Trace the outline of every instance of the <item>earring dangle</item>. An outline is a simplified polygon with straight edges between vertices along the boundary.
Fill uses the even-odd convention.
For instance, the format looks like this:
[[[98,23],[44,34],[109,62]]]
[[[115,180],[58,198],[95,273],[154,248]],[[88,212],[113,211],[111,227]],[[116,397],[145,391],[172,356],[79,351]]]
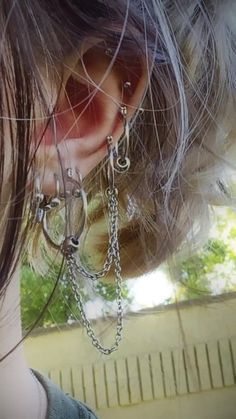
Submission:
[[[129,144],[130,140],[129,135],[130,128],[129,127],[129,123],[127,117],[127,107],[125,106],[121,106],[120,111],[121,114],[123,118],[124,129],[123,132],[123,136],[120,141],[116,144],[114,152],[114,169],[119,173],[123,173],[129,170],[130,166],[130,160],[128,156],[129,150]],[[121,145],[121,154],[119,154],[119,144]]]
[[[75,172],[76,178],[72,169],[67,169],[63,175],[64,192],[60,194],[60,185],[58,176],[55,174],[55,196],[48,198],[41,191],[39,178],[36,176],[35,187],[35,196],[36,222],[41,224],[46,241],[54,248],[61,251],[65,258],[69,279],[78,307],[81,317],[82,322],[94,346],[102,353],[108,355],[117,349],[122,338],[123,322],[122,291],[122,283],[120,259],[120,253],[118,237],[118,191],[115,184],[115,172],[122,172],[127,171],[130,165],[130,161],[128,157],[129,143],[129,125],[127,121],[127,108],[123,106],[119,109],[124,120],[124,132],[122,140],[126,144],[122,144],[122,151],[119,155],[119,147],[113,143],[113,137],[110,135],[106,137],[107,143],[108,158],[107,175],[108,186],[105,194],[107,199],[109,226],[109,238],[107,254],[105,261],[101,270],[97,272],[91,272],[82,264],[78,250],[80,246],[80,241],[86,226],[87,214],[87,199],[86,194],[83,188],[81,176],[77,168]],[[117,311],[117,320],[115,340],[114,344],[109,348],[105,348],[96,336],[89,320],[86,316],[84,309],[80,286],[78,277],[82,277],[90,281],[96,287],[100,278],[103,278],[110,270],[113,263],[114,265],[116,291]],[[68,196],[71,199],[80,199],[82,203],[82,211],[80,227],[76,233],[67,235],[61,243],[56,243],[50,236],[47,221],[47,214],[65,199],[65,207]],[[68,212],[68,220],[70,223],[71,214],[69,205]]]

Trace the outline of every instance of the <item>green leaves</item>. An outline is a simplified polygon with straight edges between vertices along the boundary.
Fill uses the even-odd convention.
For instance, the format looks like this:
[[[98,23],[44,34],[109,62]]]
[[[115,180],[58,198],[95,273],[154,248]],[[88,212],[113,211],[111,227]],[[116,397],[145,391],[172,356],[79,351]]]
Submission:
[[[236,215],[231,209],[221,209],[217,215],[216,222],[211,237],[201,250],[191,257],[179,263],[177,267],[178,275],[178,279],[180,284],[177,288],[177,297],[180,299],[189,299],[198,298],[203,295],[217,294],[236,290]]]
[[[27,330],[34,322],[43,310],[46,303],[51,294],[59,272],[58,268],[49,271],[47,277],[43,277],[36,275],[25,261],[22,267],[21,274],[21,300],[22,322],[23,329]],[[48,327],[58,324],[71,323],[79,319],[79,313],[75,299],[69,283],[63,274],[62,275],[59,284],[53,297],[53,301],[46,310],[43,316],[39,321],[37,326]],[[96,290],[98,295],[108,302],[113,302],[116,298],[116,288],[114,284],[104,282],[100,282],[98,285]],[[124,284],[123,289],[123,297],[128,302],[128,288]],[[89,301],[90,297],[83,289],[81,291],[84,302]]]
[[[236,215],[231,209],[221,209],[217,211],[216,223],[212,230],[210,239],[200,250],[190,257],[177,263],[175,267],[174,276],[177,282],[176,293],[178,299],[192,299],[207,295],[217,294],[236,290]],[[35,321],[42,311],[53,289],[57,279],[60,268],[56,265],[51,267],[46,277],[42,277],[34,273],[30,268],[25,258],[22,268],[21,277],[22,315],[23,328],[26,329]],[[69,323],[78,320],[79,312],[70,285],[62,273],[59,283],[51,303],[40,320],[37,326],[49,327],[56,324]],[[101,297],[109,306],[116,298],[115,284],[103,281],[98,284],[97,289],[97,295]],[[131,301],[128,286],[124,284],[123,289],[123,297],[128,304]],[[91,300],[93,296],[87,294],[82,290],[84,302]],[[90,265],[90,259],[87,257],[86,265]]]
[[[36,320],[44,308],[52,292],[57,276],[55,272],[49,272],[48,276],[45,278],[35,274],[27,264],[23,264],[21,272],[21,299],[22,325],[24,330],[28,329],[32,323]],[[45,327],[67,322],[71,314],[75,308],[75,304],[71,289],[65,281],[62,280],[54,295],[52,303],[41,318],[37,326],[41,326]]]

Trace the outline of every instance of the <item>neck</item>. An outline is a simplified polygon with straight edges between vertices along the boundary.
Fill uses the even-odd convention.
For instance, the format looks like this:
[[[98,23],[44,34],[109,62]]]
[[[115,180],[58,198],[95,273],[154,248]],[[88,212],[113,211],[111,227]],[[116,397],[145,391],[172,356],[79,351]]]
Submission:
[[[0,407],[1,405],[0,419],[11,419],[16,416],[19,419],[42,419],[46,417],[47,401],[45,391],[41,385],[33,375],[28,367],[22,343],[17,348],[2,361],[0,363]],[[18,268],[11,280],[4,295],[0,299],[0,359],[12,349],[22,338],[22,333],[20,309],[20,291],[19,268]]]

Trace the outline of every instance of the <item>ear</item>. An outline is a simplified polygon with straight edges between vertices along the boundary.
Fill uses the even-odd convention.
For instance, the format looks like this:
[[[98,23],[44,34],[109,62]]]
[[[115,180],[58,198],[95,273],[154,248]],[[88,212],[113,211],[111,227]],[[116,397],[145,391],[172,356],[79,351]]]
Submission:
[[[56,108],[55,116],[45,132],[37,154],[39,165],[44,167],[44,175],[43,188],[46,193],[52,193],[55,187],[54,182],[54,173],[61,173],[58,157],[58,151],[64,168],[78,168],[83,178],[107,155],[107,145],[106,136],[111,135],[116,143],[122,135],[124,128],[124,122],[119,108],[124,105],[127,107],[127,119],[130,120],[141,103],[147,88],[147,73],[144,62],[135,52],[124,58],[120,52],[113,62],[112,54],[102,46],[92,41],[83,46],[80,56],[71,57],[65,64],[65,69],[63,85]]]

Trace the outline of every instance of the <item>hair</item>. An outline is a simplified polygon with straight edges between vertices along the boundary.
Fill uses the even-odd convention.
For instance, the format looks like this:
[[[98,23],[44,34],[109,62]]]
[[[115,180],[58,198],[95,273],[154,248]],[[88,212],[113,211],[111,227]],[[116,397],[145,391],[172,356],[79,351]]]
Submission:
[[[1,45],[0,82],[0,186],[2,215],[0,229],[3,238],[0,251],[0,289],[4,289],[26,244],[30,240],[34,250],[38,235],[33,239],[35,228],[30,216],[30,205],[33,195],[32,180],[34,175],[38,142],[34,144],[34,151],[32,156],[32,139],[39,112],[47,127],[57,106],[52,112],[48,108],[42,74],[48,72],[53,83],[58,86],[58,98],[62,89],[64,63],[67,57],[79,50],[82,43],[88,36],[102,39],[97,48],[109,48],[115,53],[110,59],[110,68],[119,57],[125,62],[132,50],[144,56],[149,76],[148,88],[138,113],[132,122],[130,151],[131,167],[129,172],[118,176],[118,183],[121,211],[119,233],[123,274],[128,277],[140,275],[153,269],[180,251],[188,240],[194,241],[205,228],[209,212],[209,206],[215,202],[230,203],[230,197],[227,191],[227,169],[234,169],[233,159],[229,159],[234,150],[236,66],[236,26],[234,20],[235,3],[230,1],[202,0],[107,0],[96,1],[74,0],[2,0],[0,11]],[[104,258],[107,240],[104,201],[100,199],[98,205],[90,205],[90,226],[84,251],[95,255],[96,263],[100,264]],[[103,191],[105,180],[102,162],[86,179],[90,199],[96,199],[98,187]],[[8,184],[7,198],[4,185]]]

